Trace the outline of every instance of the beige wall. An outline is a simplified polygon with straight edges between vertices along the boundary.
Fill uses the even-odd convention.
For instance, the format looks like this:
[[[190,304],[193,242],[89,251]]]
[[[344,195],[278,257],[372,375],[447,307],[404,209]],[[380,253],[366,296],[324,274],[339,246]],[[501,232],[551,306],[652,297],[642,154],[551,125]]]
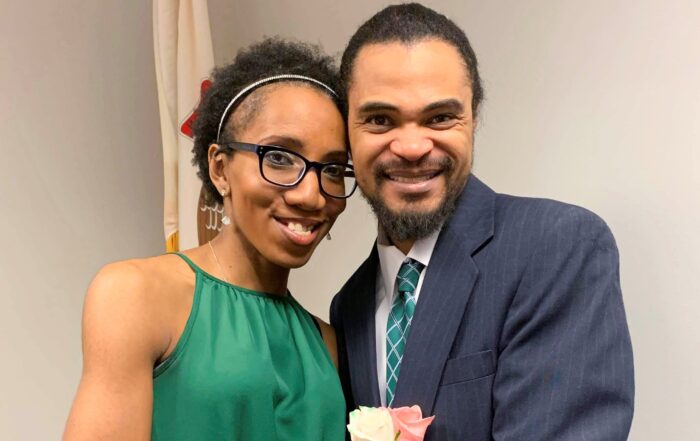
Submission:
[[[3,245],[0,260],[0,440],[59,440],[80,372],[80,315],[85,288],[95,271],[107,261],[162,252],[162,182],[159,123],[153,58],[150,2],[51,0],[34,0],[30,2],[3,2],[0,11],[0,125],[2,132],[0,168],[0,240]]]
[[[644,441],[687,441],[699,439],[700,328],[695,319],[700,309],[699,255],[700,243],[700,72],[699,3],[692,0],[486,2],[453,0],[427,2],[450,16],[466,29],[481,61],[487,96],[476,144],[476,173],[499,192],[557,198],[591,208],[607,219],[620,245],[624,296],[635,349],[638,409],[630,439]],[[152,46],[150,2],[92,2],[36,0],[27,4],[5,2],[0,11],[0,127],[4,128],[0,169],[0,240],[8,245],[0,256],[0,355],[0,439],[58,439],[80,374],[79,322],[82,297],[89,279],[103,262],[135,256],[162,252],[162,178]],[[264,36],[277,34],[322,43],[329,52],[338,53],[356,26],[381,6],[378,1],[264,0],[255,1],[209,0],[217,63],[230,61],[236,49]],[[309,265],[293,274],[292,290],[313,313],[326,317],[330,297],[368,252],[376,227],[362,199],[356,196],[334,229],[332,241],[323,243]]]

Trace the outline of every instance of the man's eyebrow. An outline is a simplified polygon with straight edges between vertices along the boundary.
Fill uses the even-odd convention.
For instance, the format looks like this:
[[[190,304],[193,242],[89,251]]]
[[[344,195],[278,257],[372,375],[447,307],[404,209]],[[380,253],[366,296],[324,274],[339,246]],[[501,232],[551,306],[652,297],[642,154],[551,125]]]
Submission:
[[[360,114],[364,113],[368,113],[380,111],[398,111],[398,108],[396,106],[389,103],[378,101],[371,101],[366,103],[365,103],[359,107],[358,112]]]
[[[348,158],[348,151],[345,149],[337,149],[339,150],[334,150],[326,153],[323,157],[323,161],[340,162],[345,162]]]
[[[425,113],[440,109],[450,110],[456,113],[462,113],[464,110],[464,105],[460,100],[453,98],[448,98],[431,103],[425,106],[421,111]],[[370,101],[360,106],[358,110],[358,114],[363,114],[382,111],[397,112],[399,111],[398,107],[389,103],[378,101]]]
[[[464,112],[464,106],[462,102],[458,100],[453,98],[448,99],[440,100],[427,105],[422,109],[423,113],[425,113],[440,109],[441,110],[449,110],[456,113],[460,113]]]

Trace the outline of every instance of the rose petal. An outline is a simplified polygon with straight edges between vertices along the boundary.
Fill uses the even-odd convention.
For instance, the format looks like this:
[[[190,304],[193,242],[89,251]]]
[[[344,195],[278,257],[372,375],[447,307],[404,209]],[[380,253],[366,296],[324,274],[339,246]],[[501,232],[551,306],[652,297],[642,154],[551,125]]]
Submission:
[[[422,412],[419,406],[413,406],[394,409],[388,409],[395,429],[400,430],[400,434],[399,441],[423,441],[427,427],[431,424],[435,417],[422,418]]]

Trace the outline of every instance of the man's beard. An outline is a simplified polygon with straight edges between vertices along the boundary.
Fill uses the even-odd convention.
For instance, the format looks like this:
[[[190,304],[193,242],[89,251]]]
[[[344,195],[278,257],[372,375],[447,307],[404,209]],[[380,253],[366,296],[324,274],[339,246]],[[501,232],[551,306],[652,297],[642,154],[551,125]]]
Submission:
[[[442,171],[441,175],[445,180],[445,194],[439,204],[435,209],[424,211],[408,208],[399,212],[391,210],[379,195],[382,181],[388,179],[386,172],[389,168],[387,164],[378,164],[374,171],[374,178],[377,185],[377,195],[368,195],[362,192],[363,196],[367,200],[386,234],[394,241],[417,240],[428,236],[439,229],[451,216],[455,209],[457,201],[463,189],[464,182],[458,183],[450,182],[455,172],[453,159],[446,157],[439,161],[432,163],[432,165],[438,165]]]

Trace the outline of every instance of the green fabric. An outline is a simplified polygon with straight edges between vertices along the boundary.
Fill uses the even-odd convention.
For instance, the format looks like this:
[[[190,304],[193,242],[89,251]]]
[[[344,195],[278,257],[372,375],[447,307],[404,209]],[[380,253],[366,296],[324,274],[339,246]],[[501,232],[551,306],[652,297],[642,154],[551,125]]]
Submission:
[[[181,338],[171,356],[154,370],[154,391],[152,440],[183,441],[211,440],[264,441],[343,441],[345,431],[345,403],[337,373],[312,317],[291,296],[283,297],[249,290],[226,283],[204,272],[183,255],[179,254],[196,272],[196,283],[192,309]]]
[[[386,402],[388,407],[392,405],[400,370],[401,362],[416,304],[415,291],[420,275],[424,266],[419,262],[412,259],[409,259],[402,264],[397,275],[398,293],[393,303],[387,323],[386,344]]]

